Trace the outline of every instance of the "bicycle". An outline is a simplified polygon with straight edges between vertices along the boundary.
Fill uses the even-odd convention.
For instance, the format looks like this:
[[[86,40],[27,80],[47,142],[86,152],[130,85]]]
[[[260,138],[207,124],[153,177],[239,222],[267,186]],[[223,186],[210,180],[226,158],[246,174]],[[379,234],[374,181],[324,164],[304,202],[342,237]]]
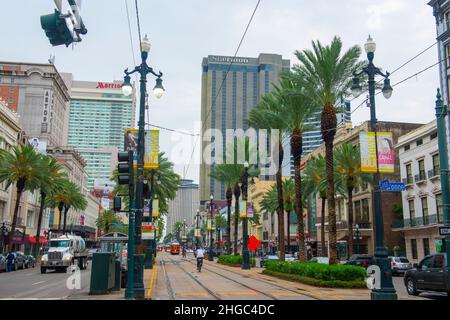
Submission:
[[[197,268],[198,272],[201,272],[201,270],[203,263],[203,258],[197,258]]]

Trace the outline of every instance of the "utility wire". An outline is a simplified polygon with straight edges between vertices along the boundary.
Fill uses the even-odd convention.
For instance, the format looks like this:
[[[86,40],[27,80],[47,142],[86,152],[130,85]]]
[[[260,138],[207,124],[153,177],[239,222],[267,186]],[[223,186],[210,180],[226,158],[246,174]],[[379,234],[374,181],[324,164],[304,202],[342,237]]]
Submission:
[[[136,65],[136,61],[135,56],[134,46],[132,34],[130,18],[129,13],[128,5],[127,0],[124,0],[125,5],[126,9],[127,18],[128,24],[129,33],[131,50],[132,54],[133,62],[134,65]]]
[[[140,49],[141,50],[142,43],[141,36],[140,22],[139,13],[138,4],[138,0],[135,0],[136,15],[137,19],[137,23],[139,39]]]
[[[246,36],[248,30],[250,26],[256,12],[259,6],[261,0],[258,0],[243,34],[241,38],[232,60],[228,67],[228,68],[225,75],[222,80],[221,84],[217,93],[214,99],[214,105],[218,97],[221,92],[223,85],[227,79],[229,73],[242,44]],[[188,163],[186,171],[185,171],[183,179],[187,178],[185,177],[188,171],[193,158],[193,157],[196,147],[201,135],[198,135],[198,137],[195,142],[194,145],[189,162]],[[212,111],[212,108],[210,108],[206,116],[205,120],[202,124],[202,128],[201,132],[203,132],[205,128],[205,124],[207,123],[209,118]]]

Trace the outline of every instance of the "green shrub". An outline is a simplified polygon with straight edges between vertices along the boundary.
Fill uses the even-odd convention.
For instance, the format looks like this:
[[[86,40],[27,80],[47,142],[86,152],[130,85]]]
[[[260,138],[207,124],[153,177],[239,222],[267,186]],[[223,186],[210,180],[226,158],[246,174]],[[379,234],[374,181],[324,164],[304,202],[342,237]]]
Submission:
[[[364,281],[366,277],[366,272],[364,268],[360,267],[345,265],[329,265],[314,263],[287,262],[273,261],[267,261],[265,265],[266,270],[287,274],[291,274],[323,281]]]
[[[329,280],[329,281],[311,278],[305,276],[301,276],[297,274],[288,274],[280,272],[273,271],[265,269],[262,274],[265,274],[292,281],[298,282],[313,286],[327,288],[335,288],[358,289],[367,289],[366,281],[360,280],[343,281],[341,280]]]
[[[241,265],[243,260],[243,257],[239,255],[220,255],[218,259],[218,263],[232,266]],[[250,258],[250,264],[254,266],[255,264],[255,260],[254,258]]]

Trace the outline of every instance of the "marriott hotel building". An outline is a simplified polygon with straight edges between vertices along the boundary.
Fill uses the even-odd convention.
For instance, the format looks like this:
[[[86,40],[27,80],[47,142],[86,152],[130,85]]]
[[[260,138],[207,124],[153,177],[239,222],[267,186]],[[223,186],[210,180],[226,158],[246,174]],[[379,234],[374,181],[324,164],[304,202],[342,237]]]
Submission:
[[[221,131],[224,138],[228,129],[248,129],[244,122],[252,108],[260,101],[260,97],[270,92],[272,83],[276,83],[279,79],[280,72],[290,70],[290,61],[283,59],[281,55],[275,54],[261,54],[256,58],[238,57],[237,58],[211,55],[203,59],[202,66],[202,83],[201,116],[203,127],[203,134],[210,129],[217,129]],[[213,165],[207,165],[203,156],[204,150],[214,141],[203,141],[201,151],[202,158],[200,166],[200,203],[208,202],[212,193],[216,200],[225,199],[226,186],[209,176]],[[211,159],[215,158],[215,150],[211,148]],[[225,139],[222,146],[214,146],[225,148]],[[289,156],[289,150],[285,150],[285,154]],[[285,167],[288,175],[290,167]],[[229,68],[229,73],[226,75]]]
[[[68,139],[68,144],[77,150],[87,162],[86,170],[88,174],[88,181],[87,186],[90,191],[94,187],[94,180],[109,180],[114,169],[117,164],[117,153],[124,150],[124,129],[134,128],[135,116],[135,90],[129,98],[123,95],[121,81],[115,81],[110,83],[85,81],[76,81],[71,74],[61,74],[70,89],[70,105]]]

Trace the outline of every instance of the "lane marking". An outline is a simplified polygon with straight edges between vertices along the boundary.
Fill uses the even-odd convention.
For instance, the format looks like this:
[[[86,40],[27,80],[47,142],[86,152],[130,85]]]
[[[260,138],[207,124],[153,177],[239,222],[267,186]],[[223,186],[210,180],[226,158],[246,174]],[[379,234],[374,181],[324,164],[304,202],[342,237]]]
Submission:
[[[148,288],[147,295],[150,299],[151,298],[152,288],[153,290],[155,276],[157,268],[157,266],[155,263],[154,267],[150,281],[149,290]]]
[[[175,293],[176,296],[183,297],[207,297],[210,295],[204,292],[190,292],[192,293],[186,292],[188,293]]]
[[[41,281],[39,282],[33,283],[32,286],[44,283],[47,281]]]

